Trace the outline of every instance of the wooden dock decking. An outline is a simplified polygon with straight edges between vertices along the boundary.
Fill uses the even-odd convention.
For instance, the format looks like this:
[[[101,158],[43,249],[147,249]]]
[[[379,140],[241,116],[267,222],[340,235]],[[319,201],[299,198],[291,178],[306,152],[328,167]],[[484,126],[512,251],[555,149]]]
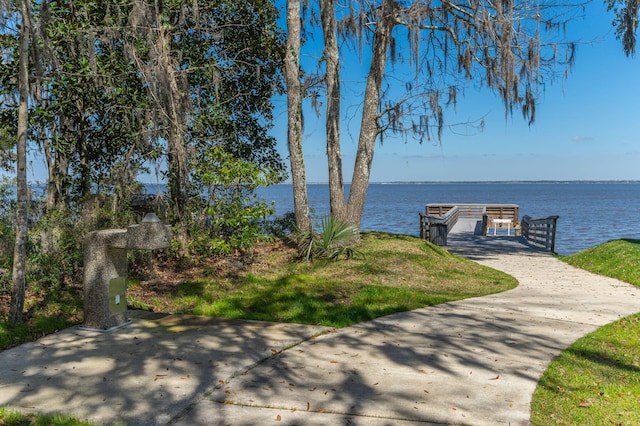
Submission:
[[[555,248],[555,236],[558,216],[533,219],[526,215],[519,222],[519,206],[515,204],[441,204],[431,203],[425,206],[425,214],[420,213],[420,236],[437,245],[448,246],[448,235],[457,236],[456,241],[462,235],[492,237],[502,236],[522,238],[553,252]]]
[[[449,234],[463,234],[482,235],[482,220],[479,220],[471,218],[461,218],[463,219],[458,219],[457,223],[449,230]]]

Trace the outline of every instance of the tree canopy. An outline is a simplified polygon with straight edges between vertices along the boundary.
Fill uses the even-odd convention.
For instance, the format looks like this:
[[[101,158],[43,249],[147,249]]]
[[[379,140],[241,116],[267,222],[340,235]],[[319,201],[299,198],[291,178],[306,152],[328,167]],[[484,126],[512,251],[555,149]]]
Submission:
[[[307,29],[320,19],[324,47],[320,69],[326,91],[326,134],[332,215],[350,224],[360,225],[376,143],[382,142],[386,135],[395,134],[405,140],[440,140],[446,122],[445,109],[462,100],[458,95],[468,84],[491,89],[501,97],[507,116],[518,109],[530,124],[536,119],[536,101],[542,84],[559,76],[574,62],[575,44],[564,40],[563,30],[567,22],[582,13],[581,2],[529,1],[504,0],[496,2],[477,0],[460,2],[445,0],[436,1],[358,0],[337,3],[330,0],[320,0],[318,10],[308,14]],[[348,89],[352,93],[362,93],[357,111],[360,117],[350,116],[360,122],[356,156],[349,195],[345,198],[340,129],[343,118],[340,106],[344,101],[344,87],[350,83],[339,76],[359,60],[368,69],[364,84]]]
[[[615,12],[615,18],[612,25],[616,28],[616,34],[618,39],[622,41],[624,51],[627,56],[631,56],[635,55],[636,40],[636,36],[640,14],[640,0],[605,0],[608,10]]]
[[[117,0],[99,1],[24,0],[0,3],[0,167],[17,169],[17,199],[14,261],[12,308],[13,323],[20,323],[28,264],[27,247],[38,261],[31,269],[43,268],[42,279],[60,285],[78,270],[83,232],[103,227],[123,227],[135,220],[134,202],[143,185],[137,180],[142,172],[158,166],[169,189],[162,211],[165,220],[174,225],[178,238],[173,251],[188,256],[195,240],[201,253],[218,254],[250,249],[258,237],[260,221],[272,210],[253,196],[256,186],[281,182],[286,176],[285,168],[269,130],[272,125],[272,97],[283,90],[284,33],[277,25],[278,12],[271,1],[259,0]],[[30,200],[27,185],[27,154],[44,159],[47,168],[46,201],[41,213],[27,210]],[[28,232],[27,224],[38,227],[37,232]],[[221,191],[219,186],[229,185],[235,190]]]
[[[32,18],[34,29],[30,63],[31,89],[29,139],[32,152],[45,158],[48,169],[50,207],[68,203],[70,199],[82,199],[97,191],[110,191],[130,184],[143,169],[154,162],[164,164],[174,209],[178,217],[195,188],[191,176],[195,164],[211,146],[221,145],[240,158],[280,171],[280,180],[284,175],[282,160],[275,148],[275,141],[268,133],[272,120],[272,96],[282,90],[282,63],[284,36],[276,24],[278,12],[271,2],[259,0],[240,2],[225,0],[176,1],[148,0],[89,2],[80,0],[72,3],[47,0],[35,3]],[[15,129],[16,105],[17,27],[4,26],[0,40],[3,60],[0,64],[0,118],[2,135]]]

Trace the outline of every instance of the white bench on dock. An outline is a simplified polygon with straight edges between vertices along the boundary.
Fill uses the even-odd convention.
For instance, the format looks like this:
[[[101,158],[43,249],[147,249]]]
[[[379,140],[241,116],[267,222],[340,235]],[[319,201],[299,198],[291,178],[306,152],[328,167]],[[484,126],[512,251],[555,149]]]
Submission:
[[[495,219],[491,219],[491,221],[493,225],[493,231],[494,229],[493,235],[497,235],[497,229],[498,225],[501,225],[506,224],[507,226],[507,236],[510,236],[510,233],[511,225],[513,221],[512,219],[508,219],[494,218]]]

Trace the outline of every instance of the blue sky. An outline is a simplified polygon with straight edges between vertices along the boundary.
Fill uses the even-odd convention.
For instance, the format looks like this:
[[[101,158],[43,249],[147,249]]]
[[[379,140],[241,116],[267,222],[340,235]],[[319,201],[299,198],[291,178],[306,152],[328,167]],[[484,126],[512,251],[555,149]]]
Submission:
[[[567,79],[546,86],[537,106],[537,121],[530,127],[517,110],[512,117],[505,120],[504,108],[496,95],[487,91],[467,90],[464,97],[459,97],[457,109],[445,111],[445,120],[450,123],[486,118],[484,130],[470,132],[464,135],[445,130],[440,145],[436,142],[420,144],[386,138],[383,145],[377,144],[370,182],[413,181],[487,181],[521,180],[640,180],[640,58],[626,58],[620,42],[616,39],[612,25],[613,13],[607,12],[601,0],[588,6],[584,19],[570,23],[567,29],[567,40],[585,41],[578,46],[576,61]],[[327,182],[324,130],[324,122],[307,112],[305,120],[304,148],[308,182]],[[342,131],[342,145],[345,181],[350,180],[358,134],[349,135],[344,124]],[[288,156],[286,141],[286,115],[280,112],[277,116],[278,123],[273,133],[278,138],[280,151],[284,157]],[[343,64],[342,77],[352,75],[354,70]],[[282,111],[286,106],[282,98],[275,103]],[[344,100],[343,113],[347,110],[348,99]]]

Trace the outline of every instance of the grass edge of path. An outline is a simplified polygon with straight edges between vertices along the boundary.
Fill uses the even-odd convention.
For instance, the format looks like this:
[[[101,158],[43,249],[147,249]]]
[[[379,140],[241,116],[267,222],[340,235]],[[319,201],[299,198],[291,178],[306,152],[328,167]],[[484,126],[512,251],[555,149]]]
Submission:
[[[615,425],[640,424],[640,412],[637,408],[637,402],[640,398],[640,317],[638,313],[612,322],[580,338],[551,362],[540,379],[531,401],[531,424],[538,425],[608,424]],[[559,259],[573,266],[601,275],[617,279],[640,287],[640,240],[621,239],[608,242]]]

